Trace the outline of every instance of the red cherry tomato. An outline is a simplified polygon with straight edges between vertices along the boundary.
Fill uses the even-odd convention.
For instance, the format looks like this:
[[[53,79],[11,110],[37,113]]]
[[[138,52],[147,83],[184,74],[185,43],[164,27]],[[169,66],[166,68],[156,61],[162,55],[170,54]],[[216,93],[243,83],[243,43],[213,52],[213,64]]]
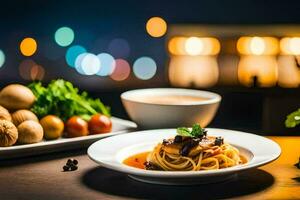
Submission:
[[[67,129],[66,136],[69,137],[75,137],[84,136],[88,135],[88,123],[84,120],[81,118],[77,116],[73,116],[67,121],[66,126],[66,131]]]
[[[88,123],[88,127],[90,134],[98,134],[111,132],[112,128],[112,123],[109,117],[106,116],[101,114],[95,114],[97,115],[93,115]]]

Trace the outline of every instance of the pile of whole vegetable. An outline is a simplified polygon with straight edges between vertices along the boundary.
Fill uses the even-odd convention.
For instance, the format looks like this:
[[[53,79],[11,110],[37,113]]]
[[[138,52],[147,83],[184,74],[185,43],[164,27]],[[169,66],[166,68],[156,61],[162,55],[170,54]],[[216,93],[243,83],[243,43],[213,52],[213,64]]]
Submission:
[[[10,146],[16,144],[27,144],[40,142],[43,138],[48,139],[56,139],[62,136],[69,137],[74,137],[85,136],[89,134],[98,134],[110,132],[112,128],[112,123],[110,119],[110,110],[98,99],[94,99],[88,96],[86,92],[79,93],[79,90],[69,82],[60,79],[51,81],[46,88],[39,82],[31,83],[28,87],[18,84],[12,84],[3,88],[0,93],[0,147]]]
[[[44,134],[42,126],[41,126],[37,117],[34,113],[29,110],[35,100],[35,97],[31,90],[24,86],[19,84],[11,84],[2,89],[0,93],[0,146],[10,146],[16,143],[21,144],[26,144],[40,142],[43,138],[43,134]]]
[[[65,121],[73,116],[79,116],[85,120],[89,120],[93,114],[101,113],[107,116],[110,116],[110,109],[103,104],[99,99],[94,99],[90,98],[86,92],[79,93],[79,90],[73,86],[70,82],[61,79],[50,81],[47,87],[44,87],[40,82],[36,82],[32,83],[28,86],[32,91],[36,98],[36,100],[31,110],[39,116],[37,117],[42,117],[50,114],[55,115],[59,117]]]

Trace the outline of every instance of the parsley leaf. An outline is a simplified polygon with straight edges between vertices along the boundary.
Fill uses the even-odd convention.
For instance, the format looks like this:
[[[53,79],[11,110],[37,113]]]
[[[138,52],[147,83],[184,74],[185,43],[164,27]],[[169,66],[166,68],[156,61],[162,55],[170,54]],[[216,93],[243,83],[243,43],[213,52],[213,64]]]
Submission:
[[[190,129],[185,127],[181,127],[177,128],[177,134],[182,136],[193,137],[200,137],[204,135],[204,129],[198,124],[194,124],[191,130]]]
[[[192,128],[191,134],[195,137],[199,137],[199,136],[203,135],[204,129],[203,130],[199,124],[194,124]]]
[[[300,109],[297,109],[299,110],[295,111],[288,115],[285,121],[285,126],[289,128],[292,128],[298,125],[299,123],[300,125]]]
[[[183,136],[191,137],[191,134],[189,129],[185,127],[181,127],[177,128],[177,134]]]
[[[76,115],[81,117],[85,120],[89,120],[91,116],[97,113],[101,113],[105,115],[110,116],[110,109],[103,104],[99,99],[94,99],[88,96],[87,92],[80,93],[78,88],[74,87],[72,83],[61,79],[50,81],[47,87],[44,87],[41,82],[34,82],[28,85],[36,97],[36,101],[31,109],[40,118],[46,115],[52,114],[56,115],[65,121],[69,118]]]

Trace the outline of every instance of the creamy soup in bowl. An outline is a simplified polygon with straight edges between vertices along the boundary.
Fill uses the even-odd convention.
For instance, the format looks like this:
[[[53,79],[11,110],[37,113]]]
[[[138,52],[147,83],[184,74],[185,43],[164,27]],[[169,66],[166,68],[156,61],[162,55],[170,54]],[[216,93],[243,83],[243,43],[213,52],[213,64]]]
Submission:
[[[195,103],[202,101],[210,100],[208,98],[196,96],[182,95],[145,95],[145,96],[137,98],[136,101],[153,104],[175,105],[181,105]]]
[[[206,91],[198,90],[175,88],[155,88],[153,89],[141,89],[128,91],[121,94],[121,100],[130,118],[138,124],[142,128],[172,128],[178,123],[183,126],[190,126],[196,123],[200,123],[204,127],[208,125],[215,115],[222,97],[215,93]]]

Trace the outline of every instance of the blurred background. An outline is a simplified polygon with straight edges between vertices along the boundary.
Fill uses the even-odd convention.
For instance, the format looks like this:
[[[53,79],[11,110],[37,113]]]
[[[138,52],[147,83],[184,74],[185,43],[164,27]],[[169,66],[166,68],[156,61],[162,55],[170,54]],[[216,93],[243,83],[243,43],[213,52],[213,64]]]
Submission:
[[[31,0],[23,1],[10,0],[0,3],[0,80],[1,86],[15,82],[28,83],[37,79],[47,83],[53,79],[62,78],[68,80],[81,89],[89,91],[93,97],[100,97],[103,102],[110,105],[114,116],[128,118],[122,106],[119,96],[123,91],[137,88],[160,87],[179,87],[209,90],[219,93],[223,98],[218,114],[210,126],[250,131],[263,135],[300,135],[299,128],[288,129],[283,126],[286,115],[300,107],[300,13],[300,2],[295,1],[247,0],[240,1],[234,0],[223,1],[219,0],[153,1],[93,1],[89,0],[81,1],[35,1]]]

